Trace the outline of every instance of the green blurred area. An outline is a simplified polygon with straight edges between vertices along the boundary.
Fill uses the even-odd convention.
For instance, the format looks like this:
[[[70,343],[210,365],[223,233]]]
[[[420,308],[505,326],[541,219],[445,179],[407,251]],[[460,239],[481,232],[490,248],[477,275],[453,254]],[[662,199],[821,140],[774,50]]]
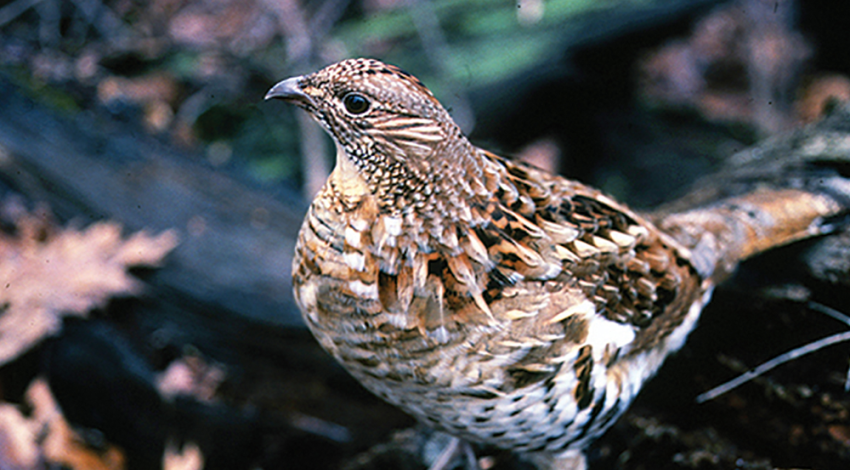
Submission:
[[[566,0],[519,2],[499,0],[441,0],[412,2],[393,2],[396,6],[367,10],[356,1],[316,47],[322,56],[337,59],[361,56],[374,57],[399,66],[417,76],[451,109],[456,96],[464,97],[476,91],[537,74],[551,65],[561,63],[572,47],[592,41],[613,28],[659,14],[667,14],[671,11],[715,2],[671,0]],[[297,162],[274,166],[250,161],[256,173],[268,181],[292,177],[300,170]],[[263,55],[270,69],[283,78],[292,74],[282,46]],[[295,137],[293,128],[274,128],[274,139],[291,145]],[[521,92],[522,83],[516,83],[516,94]],[[525,15],[522,8],[536,10]],[[267,159],[255,155],[261,162]]]
[[[451,104],[452,94],[472,91],[520,75],[562,56],[571,38],[586,27],[588,15],[604,15],[613,11],[623,14],[628,10],[646,8],[664,1],[628,0],[564,0],[532,2],[539,10],[539,16],[522,21],[522,3],[500,0],[443,0],[430,2],[397,2],[399,6],[365,11],[356,4],[349,7],[349,12],[329,33],[317,48],[334,50],[337,59],[360,56],[375,57],[398,66],[413,73],[429,86],[438,98]],[[270,166],[268,159],[255,154],[248,163],[254,174],[267,181],[291,178],[299,171],[298,161]],[[281,78],[290,74],[280,57],[283,47],[265,56],[270,61],[270,70],[281,70]],[[275,141],[291,145],[297,138],[292,129],[278,127],[273,131]]]
[[[94,57],[108,76],[135,77],[164,72],[180,85],[178,96],[170,105],[183,129],[170,128],[156,131],[167,139],[176,135],[208,157],[211,164],[240,172],[262,184],[301,185],[300,130],[291,107],[262,102],[263,94],[273,82],[295,74],[307,73],[329,63],[349,57],[370,56],[392,63],[418,76],[461,121],[465,112],[470,123],[481,109],[494,109],[487,101],[506,101],[506,95],[477,94],[475,103],[469,97],[475,92],[508,84],[509,95],[518,95],[534,81],[528,79],[552,66],[563,66],[572,48],[608,36],[612,30],[627,29],[647,18],[717,0],[448,0],[426,1],[377,0],[337,1],[334,5],[344,7],[326,29],[308,31],[311,46],[306,56],[290,57],[295,39],[283,26],[268,23],[283,11],[263,2],[244,2],[246,14],[268,17],[244,32],[220,37],[199,27],[196,42],[172,22],[184,10],[197,8],[196,21],[231,12],[238,2],[197,1],[166,8],[159,4],[104,2],[105,7],[119,18],[122,30],[131,30],[130,40],[115,40],[93,23],[84,31],[60,24],[60,41],[47,42],[40,36],[45,24],[34,8],[1,30],[5,38],[3,68],[24,76],[37,97],[71,113],[98,105],[96,79],[74,84],[74,71],[67,81],[51,87],[32,70],[34,61],[7,59],[17,54],[39,56],[54,47],[57,63],[66,60],[65,68],[73,70],[87,54]],[[144,103],[123,102],[107,106],[117,119],[131,121],[144,114]],[[308,22],[333,0],[314,2],[280,2],[298,7]],[[269,26],[280,30],[263,40],[255,37]],[[64,5],[62,14],[79,14]],[[203,40],[209,34],[218,41]]]

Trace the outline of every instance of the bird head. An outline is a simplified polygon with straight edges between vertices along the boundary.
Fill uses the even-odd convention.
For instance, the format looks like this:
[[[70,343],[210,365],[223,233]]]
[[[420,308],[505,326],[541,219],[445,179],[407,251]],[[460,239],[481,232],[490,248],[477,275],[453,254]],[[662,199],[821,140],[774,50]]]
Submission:
[[[440,180],[467,172],[463,168],[472,148],[448,113],[427,88],[418,79],[396,67],[371,59],[349,59],[329,66],[311,74],[289,78],[274,85],[266,95],[266,99],[280,99],[294,104],[305,110],[324,127],[337,144],[337,166],[350,163],[378,196],[395,205],[412,203],[405,195],[431,193]]]

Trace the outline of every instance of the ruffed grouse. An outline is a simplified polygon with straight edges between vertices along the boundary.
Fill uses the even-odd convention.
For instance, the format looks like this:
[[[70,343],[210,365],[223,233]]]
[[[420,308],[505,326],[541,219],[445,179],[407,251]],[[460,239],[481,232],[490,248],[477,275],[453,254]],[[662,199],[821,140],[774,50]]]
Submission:
[[[657,225],[595,189],[498,156],[472,145],[433,95],[418,79],[391,65],[368,59],[350,59],[276,84],[265,97],[289,101],[304,109],[329,132],[338,147],[336,167],[311,206],[299,234],[293,266],[295,297],[310,329],[323,347],[368,389],[428,424],[456,436],[520,452],[545,469],[582,467],[581,451],[619,417],[668,355],[681,347],[713,290],[744,258],[769,248],[816,234],[823,219],[841,210],[841,205],[830,195],[798,189],[766,189],[665,218]]]

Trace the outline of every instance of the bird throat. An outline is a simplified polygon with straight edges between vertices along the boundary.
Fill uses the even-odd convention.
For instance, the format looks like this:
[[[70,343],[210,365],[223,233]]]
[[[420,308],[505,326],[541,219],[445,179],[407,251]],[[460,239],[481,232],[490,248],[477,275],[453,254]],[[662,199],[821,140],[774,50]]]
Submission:
[[[361,174],[357,166],[346,153],[343,147],[337,143],[336,165],[329,178],[331,183],[336,190],[337,195],[345,206],[352,207],[358,205],[363,198],[372,194],[370,186]]]
[[[464,160],[467,165],[461,165],[461,159],[456,159],[449,165],[434,164],[427,171],[381,164],[386,162],[372,161],[368,163],[382,169],[369,175],[363,168],[364,164],[347,153],[344,147],[337,143],[336,165],[329,179],[329,187],[345,212],[365,210],[400,221],[404,234],[415,239],[414,244],[427,244],[429,239],[452,250],[456,249],[456,224],[466,225],[472,222],[471,202],[485,189],[482,185],[469,185],[464,181],[477,179],[467,171],[473,168],[472,147],[462,149],[470,154]],[[463,155],[458,149],[453,149],[457,155]]]

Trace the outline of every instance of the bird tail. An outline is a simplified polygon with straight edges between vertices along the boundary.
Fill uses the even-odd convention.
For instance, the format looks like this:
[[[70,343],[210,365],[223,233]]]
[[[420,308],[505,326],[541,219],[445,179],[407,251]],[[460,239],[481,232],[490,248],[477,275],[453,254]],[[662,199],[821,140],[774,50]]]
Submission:
[[[708,206],[669,215],[659,223],[660,228],[690,249],[694,265],[703,278],[719,282],[728,277],[740,261],[770,249],[808,238],[834,232],[845,225],[841,217],[848,210],[848,206],[827,194],[797,189],[760,189],[747,194],[722,200]]]
[[[808,127],[786,136],[768,141],[757,147],[733,156],[730,165],[719,173],[698,182],[693,191],[678,201],[663,208],[651,216],[661,229],[691,250],[693,263],[703,278],[718,282],[730,275],[740,261],[770,249],[797,241],[846,229],[850,220],[850,124],[850,107],[845,107],[815,126]]]

